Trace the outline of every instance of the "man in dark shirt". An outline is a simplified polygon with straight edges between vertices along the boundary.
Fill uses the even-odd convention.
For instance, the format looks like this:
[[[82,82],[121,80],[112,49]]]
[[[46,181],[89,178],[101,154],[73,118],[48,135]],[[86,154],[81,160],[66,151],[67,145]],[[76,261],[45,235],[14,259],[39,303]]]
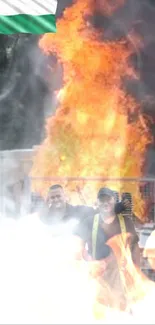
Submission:
[[[90,217],[84,219],[83,223],[80,224],[78,228],[77,233],[84,242],[87,243],[89,255],[94,259],[99,260],[105,258],[110,255],[111,251],[110,247],[107,245],[107,241],[113,237],[117,236],[117,235],[121,234],[121,227],[118,216],[115,212],[115,206],[116,208],[115,199],[115,193],[111,190],[107,188],[101,188],[98,193],[97,199],[98,201],[98,226],[96,230],[96,243],[93,242],[93,234],[94,220],[94,216]],[[138,244],[139,239],[135,230],[134,225],[131,219],[127,217],[123,218],[125,224],[126,232],[130,234],[131,239],[130,241],[130,245],[132,253],[133,260],[135,264],[139,264],[138,259],[139,261]],[[97,250],[94,252],[95,256],[93,256],[93,245],[95,244]]]
[[[67,200],[65,192],[62,186],[58,184],[55,184],[49,188],[46,201],[44,206],[40,213],[40,217],[42,222],[46,224],[51,225],[58,224],[63,222],[63,224],[66,223],[71,220],[75,220],[78,222],[79,220],[83,220],[87,217],[85,216],[90,216],[94,215],[94,209],[90,207],[77,205],[78,206],[74,206],[72,205],[67,203]]]
[[[80,224],[77,230],[77,235],[82,239],[83,243],[83,249],[87,243],[88,260],[93,259],[91,260],[101,261],[101,268],[103,278],[110,288],[108,292],[110,293],[107,299],[109,301],[115,300],[110,305],[114,306],[119,295],[118,302],[124,303],[124,290],[120,276],[120,271],[118,267],[118,261],[111,247],[110,242],[113,239],[117,240],[119,236],[123,233],[129,234],[129,245],[131,253],[132,258],[134,263],[139,266],[139,262],[140,258],[139,249],[138,243],[139,239],[137,235],[133,224],[131,219],[127,217],[120,216],[115,213],[116,204],[116,200],[115,193],[111,190],[107,188],[101,188],[98,193],[97,197],[98,205],[98,212],[95,216],[87,218]],[[121,264],[119,260],[119,263],[123,270],[126,258],[120,254]],[[127,255],[127,249],[123,252]],[[117,298],[115,299],[115,295],[117,292]]]

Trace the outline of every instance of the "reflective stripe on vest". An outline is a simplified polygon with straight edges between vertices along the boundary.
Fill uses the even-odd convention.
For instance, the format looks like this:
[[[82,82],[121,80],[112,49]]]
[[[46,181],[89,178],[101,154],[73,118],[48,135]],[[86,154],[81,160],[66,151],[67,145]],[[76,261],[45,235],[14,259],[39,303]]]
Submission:
[[[92,234],[92,256],[94,260],[96,256],[96,250],[97,236],[98,232],[99,220],[99,214],[96,214],[94,217],[93,225]]]
[[[97,238],[99,223],[99,214],[96,214],[94,217],[93,225],[92,234],[92,256],[94,260],[96,256],[96,248]],[[125,233],[126,232],[126,228],[125,221],[123,215],[119,215],[118,217],[120,225],[121,231],[121,233]]]
[[[126,228],[124,216],[122,215],[120,215],[118,216],[121,230],[121,233],[125,233],[126,232]]]

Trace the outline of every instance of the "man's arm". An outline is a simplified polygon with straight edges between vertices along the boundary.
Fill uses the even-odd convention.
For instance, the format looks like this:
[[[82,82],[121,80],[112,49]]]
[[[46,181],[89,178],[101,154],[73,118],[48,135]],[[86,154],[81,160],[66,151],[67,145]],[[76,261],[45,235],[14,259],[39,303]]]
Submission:
[[[131,203],[127,198],[122,201],[115,204],[115,213],[118,214],[123,213],[127,210],[125,209],[130,209],[131,207]]]
[[[84,240],[79,237],[80,236],[75,235],[74,238],[76,244],[75,257],[76,260],[83,260],[81,259],[85,258],[85,244]]]
[[[77,255],[77,259],[87,258],[86,257],[87,254],[86,249],[86,243],[88,242],[89,222],[89,218],[83,218],[83,220],[80,220],[74,232],[74,235],[77,241],[79,249],[79,251]]]
[[[140,268],[140,249],[138,243],[136,243],[132,246],[134,247],[131,247],[132,257],[134,264]]]
[[[138,242],[139,242],[139,238],[137,234],[135,229],[134,224],[131,219],[126,217],[127,231],[131,234],[130,243],[130,247],[133,261],[136,266],[140,267],[140,250]]]

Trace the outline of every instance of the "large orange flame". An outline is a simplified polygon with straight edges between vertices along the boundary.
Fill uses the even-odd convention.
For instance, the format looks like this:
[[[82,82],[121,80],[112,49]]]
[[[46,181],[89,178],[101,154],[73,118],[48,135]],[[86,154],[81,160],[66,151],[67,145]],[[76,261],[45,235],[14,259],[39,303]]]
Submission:
[[[132,46],[124,39],[117,41],[103,41],[104,31],[101,39],[101,34],[92,28],[86,17],[93,14],[95,6],[95,0],[78,0],[71,7],[66,9],[62,18],[57,23],[57,34],[45,34],[40,41],[40,46],[44,52],[50,55],[52,53],[56,54],[59,62],[63,67],[63,88],[56,94],[60,104],[55,115],[48,119],[46,128],[47,132],[47,137],[38,150],[31,173],[32,177],[80,177],[92,177],[96,176],[110,178],[142,177],[146,147],[151,140],[148,130],[141,124],[140,108],[138,104],[123,88],[122,78],[138,78],[128,60],[133,51]],[[139,216],[143,215],[144,204],[141,199],[138,183],[111,182],[111,186],[117,190],[130,192],[134,194],[135,211]],[[96,190],[103,182],[85,182],[65,182],[62,184],[67,186],[69,190],[74,191],[78,184],[88,203],[94,202]],[[34,186],[44,194],[51,183],[50,179],[48,182],[37,181]],[[130,113],[135,117],[129,124],[128,117]],[[108,8],[108,1],[104,1],[104,8]],[[78,200],[77,195],[74,200]]]

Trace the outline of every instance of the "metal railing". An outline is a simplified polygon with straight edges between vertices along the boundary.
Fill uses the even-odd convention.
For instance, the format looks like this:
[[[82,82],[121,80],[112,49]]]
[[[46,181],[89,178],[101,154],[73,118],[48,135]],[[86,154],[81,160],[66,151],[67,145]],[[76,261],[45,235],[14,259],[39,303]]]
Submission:
[[[99,187],[106,186],[113,189],[117,194],[118,200],[121,200],[122,193],[131,193],[132,199],[132,209],[139,218],[145,221],[150,222],[155,222],[155,178],[143,177],[145,178],[121,178],[91,177],[35,177],[31,179],[32,191],[38,192],[38,194],[46,192],[49,187],[54,184],[60,184],[70,190],[70,188],[74,189],[74,194],[77,193],[77,202],[79,203],[91,205],[95,202],[96,198],[96,194]],[[89,185],[90,191],[90,196],[88,193],[87,185]],[[70,195],[71,201],[72,203],[72,195]],[[92,194],[92,199],[90,198]]]

